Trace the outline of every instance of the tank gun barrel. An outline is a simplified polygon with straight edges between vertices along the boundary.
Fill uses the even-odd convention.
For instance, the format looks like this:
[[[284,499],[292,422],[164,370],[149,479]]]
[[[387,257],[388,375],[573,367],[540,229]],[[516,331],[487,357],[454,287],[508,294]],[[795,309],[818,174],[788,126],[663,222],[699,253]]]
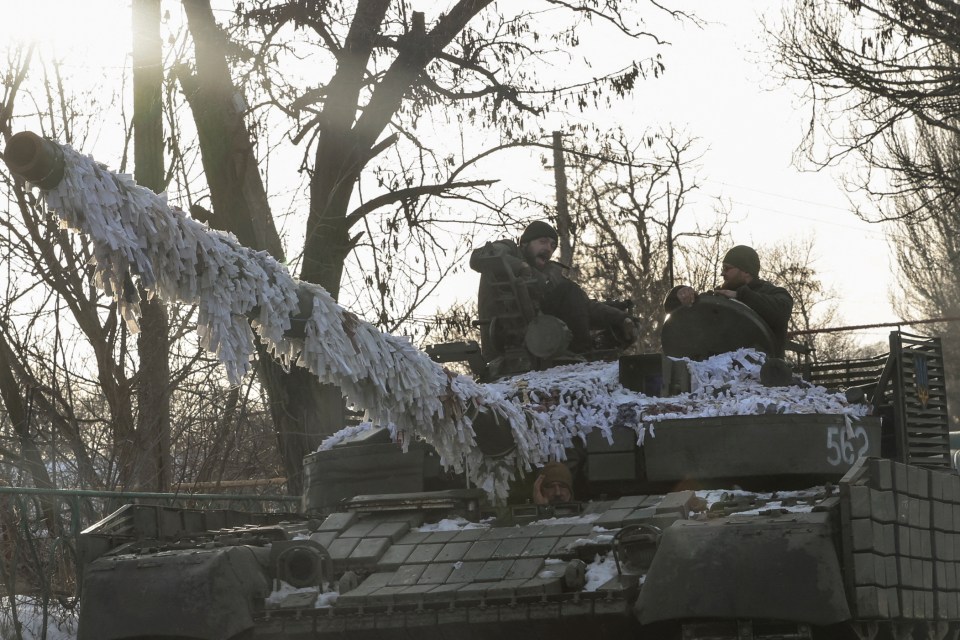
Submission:
[[[63,153],[60,146],[29,131],[25,131],[13,135],[3,153],[3,159],[12,173],[46,190],[56,187],[62,179],[64,174],[65,164]]]
[[[216,354],[233,384],[249,371],[255,343],[249,320],[254,320],[254,329],[277,356],[309,370],[324,382],[338,385],[354,406],[367,411],[371,422],[395,425],[398,431],[427,440],[446,461],[469,468],[473,481],[504,497],[508,488],[505,481],[490,481],[485,458],[506,457],[515,450],[514,427],[524,434],[528,419],[521,409],[473,381],[457,380],[404,339],[384,333],[343,308],[322,287],[298,280],[269,254],[240,245],[234,236],[216,232],[167,203],[165,198],[135,183],[129,175],[115,173],[69,147],[27,131],[13,136],[2,154],[12,173],[40,187],[49,207],[63,225],[87,238],[95,259],[95,279],[106,292],[117,299],[119,312],[135,332],[140,311],[135,297],[125,296],[131,276],[164,302],[198,304],[198,329],[203,347]],[[518,456],[490,464],[519,465],[531,458],[535,464],[543,447],[527,437]]]

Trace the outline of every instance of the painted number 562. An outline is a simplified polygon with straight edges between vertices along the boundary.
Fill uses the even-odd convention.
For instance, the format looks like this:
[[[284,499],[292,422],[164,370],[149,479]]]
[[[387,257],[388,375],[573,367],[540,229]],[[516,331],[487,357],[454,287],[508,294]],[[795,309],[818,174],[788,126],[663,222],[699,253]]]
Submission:
[[[843,463],[850,465],[854,463],[857,459],[866,455],[869,449],[869,439],[866,431],[863,426],[856,426],[848,437],[847,428],[835,427],[827,427],[827,463],[833,466],[837,466]]]

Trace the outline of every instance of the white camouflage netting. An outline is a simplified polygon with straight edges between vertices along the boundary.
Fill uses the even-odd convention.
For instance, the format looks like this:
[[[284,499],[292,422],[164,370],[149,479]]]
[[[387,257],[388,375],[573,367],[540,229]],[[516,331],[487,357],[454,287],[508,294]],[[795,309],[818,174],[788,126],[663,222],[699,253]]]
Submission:
[[[436,448],[443,464],[466,471],[471,480],[496,498],[504,498],[514,473],[564,456],[563,449],[595,427],[607,433],[614,423],[635,428],[640,444],[653,423],[666,418],[763,413],[780,408],[789,412],[863,414],[863,408],[847,406],[841,397],[816,388],[765,389],[757,383],[761,355],[742,351],[715,358],[691,368],[695,391],[673,399],[650,398],[623,389],[617,381],[617,363],[590,363],[528,374],[483,386],[465,376],[454,376],[403,339],[385,334],[339,306],[323,288],[297,280],[269,254],[241,246],[233,235],[213,230],[166,205],[165,199],[138,185],[127,175],[114,174],[66,145],[62,147],[67,165],[63,181],[45,194],[48,206],[59,215],[63,225],[86,236],[93,245],[95,283],[117,300],[125,321],[136,330],[139,307],[123,298],[127,273],[138,276],[143,287],[163,301],[197,305],[200,344],[218,357],[233,384],[249,372],[255,349],[248,317],[252,315],[257,333],[281,362],[306,367],[323,382],[339,385],[349,405],[366,410],[369,420],[406,433],[405,443],[417,435]],[[489,410],[509,422],[518,445],[515,452],[499,460],[486,459],[475,445],[471,413]],[[298,289],[313,294],[313,309],[303,341],[283,336],[298,305]]]
[[[466,471],[471,479],[490,493],[503,498],[514,470],[543,462],[537,454],[547,446],[534,440],[539,432],[527,430],[521,409],[515,404],[498,402],[497,395],[467,377],[451,375],[402,338],[384,334],[339,306],[323,288],[297,280],[269,254],[241,246],[233,235],[211,229],[166,204],[165,198],[137,185],[130,176],[112,173],[88,157],[62,144],[66,165],[63,181],[44,195],[47,203],[66,227],[84,235],[92,242],[95,284],[117,299],[123,318],[136,331],[139,306],[123,297],[128,273],[138,276],[143,287],[162,301],[197,305],[200,344],[218,357],[233,384],[249,372],[255,349],[248,316],[256,311],[254,325],[261,338],[284,365],[302,365],[324,382],[339,385],[349,405],[366,410],[370,419],[425,438],[436,448],[444,464]],[[476,449],[470,415],[475,410],[493,411],[513,425],[518,451],[502,460],[488,460]],[[307,324],[305,341],[283,336],[298,305],[297,289],[313,294],[313,312]]]
[[[531,372],[486,385],[491,394],[499,400],[498,406],[513,404],[526,414],[533,430],[539,432],[532,441],[545,448],[527,457],[534,459],[562,459],[575,438],[585,439],[590,430],[600,430],[610,441],[612,427],[633,428],[640,446],[648,435],[655,437],[655,425],[663,420],[722,416],[784,413],[793,414],[836,414],[845,415],[847,424],[867,414],[867,405],[848,403],[844,395],[808,384],[770,388],[760,384],[760,369],[764,359],[764,354],[748,349],[741,349],[699,362],[685,360],[691,375],[691,392],[669,397],[650,397],[624,388],[619,381],[619,367],[617,362],[596,362],[557,367],[544,371]],[[344,431],[326,440],[322,448],[329,448],[355,431]]]

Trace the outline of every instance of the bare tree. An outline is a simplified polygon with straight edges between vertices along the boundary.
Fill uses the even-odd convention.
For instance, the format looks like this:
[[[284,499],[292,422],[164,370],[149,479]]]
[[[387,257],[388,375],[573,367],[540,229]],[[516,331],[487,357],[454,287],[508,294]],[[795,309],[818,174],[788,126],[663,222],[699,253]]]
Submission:
[[[808,152],[815,153],[817,124],[830,136],[831,150],[825,157],[813,158],[825,164],[842,154],[853,152],[863,153],[871,167],[877,158],[884,165],[884,136],[898,126],[915,120],[938,129],[959,132],[960,94],[956,81],[960,48],[960,13],[953,2],[926,2],[922,0],[867,0],[840,4],[827,0],[798,0],[784,11],[782,29],[770,33],[777,47],[786,78],[804,83],[815,114],[806,142]]]
[[[699,159],[696,140],[670,129],[642,136],[639,142],[631,141],[621,130],[607,133],[598,148],[585,144],[574,150],[571,165],[576,168],[571,200],[571,216],[574,240],[574,277],[595,297],[608,300],[625,299],[633,302],[635,315],[641,319],[641,350],[659,351],[659,331],[663,318],[662,301],[674,284],[688,283],[703,289],[705,272],[695,273],[704,246],[715,244],[724,232],[726,217],[721,214],[703,228],[685,205],[689,194],[697,189],[696,163]]]
[[[171,309],[170,350],[161,360],[169,372],[159,383],[143,371],[135,342],[111,299],[102,296],[91,280],[90,256],[87,246],[66,232],[26,187],[7,174],[0,168],[0,190],[7,202],[7,214],[0,219],[0,252],[4,256],[0,281],[4,293],[0,305],[0,376],[2,476],[9,481],[47,487],[69,486],[95,489],[152,487],[157,472],[155,452],[167,449],[162,432],[151,426],[158,417],[136,392],[139,387],[159,385],[175,407],[171,445],[177,453],[167,471],[177,483],[241,479],[264,474],[283,475],[275,447],[265,446],[262,435],[271,433],[268,409],[256,384],[231,393],[215,360],[202,351],[191,328],[196,322],[191,309]],[[7,58],[13,82],[4,85],[1,111],[14,117],[2,120],[0,134],[8,140],[13,126],[34,128],[81,147],[90,128],[97,125],[95,104],[102,96],[70,93],[55,61],[30,54],[30,50],[10,50]],[[187,162],[174,152],[169,175],[159,174],[176,189],[186,192]],[[19,115],[18,103],[32,104],[43,116]]]
[[[169,328],[166,310],[160,302],[141,295],[144,300],[141,306],[141,320],[137,346],[140,364],[137,386],[137,449],[142,451],[138,477],[123,484],[158,491],[166,490],[170,484],[171,465],[170,454],[170,409]],[[162,49],[160,33],[161,0],[135,0],[132,5],[133,55],[133,133],[135,178],[139,184],[159,193],[165,190],[162,113]]]
[[[786,288],[792,295],[794,302],[793,310],[788,328],[788,332],[802,332],[839,327],[844,323],[839,313],[837,294],[832,290],[824,287],[816,269],[815,243],[812,237],[778,243],[762,250],[762,277]],[[850,333],[844,332],[810,333],[797,340],[811,349],[812,360],[817,361],[841,360],[862,357],[861,347]]]
[[[894,218],[892,244],[900,271],[898,305],[903,317],[939,318],[960,318],[960,172],[960,134],[919,124],[915,131],[914,143],[909,145],[898,136],[893,152],[896,163],[901,169],[898,174],[905,185],[900,195],[892,199],[889,216]],[[942,338],[947,357],[948,406],[955,424],[960,410],[960,321],[930,325]]]
[[[843,155],[854,154],[863,162],[861,171],[848,180],[873,200],[873,208],[857,212],[865,220],[890,222],[894,231],[890,238],[901,273],[901,312],[906,316],[949,316],[957,313],[958,289],[956,255],[958,172],[956,145],[960,134],[960,87],[956,80],[960,67],[960,10],[955,2],[869,0],[838,4],[825,0],[802,0],[785,13],[783,29],[774,35],[789,78],[805,82],[814,112],[806,146],[808,152],[815,150],[816,130],[828,133],[828,154],[813,158],[823,166]],[[942,333],[951,352],[957,335],[953,324],[933,328]],[[947,374],[957,387],[956,370]]]
[[[118,328],[116,315],[110,313],[108,304],[96,294],[86,276],[89,256],[46,216],[36,199],[19,184],[3,173],[3,184],[10,206],[9,214],[0,221],[6,268],[6,294],[0,311],[4,318],[0,332],[3,356],[4,403],[15,427],[21,425],[35,442],[21,441],[23,459],[31,462],[33,481],[40,486],[54,486],[44,463],[32,458],[38,442],[49,442],[51,432],[38,426],[46,424],[56,428],[71,449],[81,479],[96,487],[105,484],[88,450],[70,395],[77,389],[64,381],[66,357],[61,350],[71,339],[68,328],[59,326],[60,317],[72,316],[77,332],[88,340],[94,365],[83,372],[95,374],[107,406],[115,444],[131,441],[134,431],[126,375],[123,371],[124,350],[118,347]],[[8,51],[10,66],[17,81],[5,86],[3,114],[13,114],[17,99],[31,99],[49,107],[49,116],[41,124],[49,124],[67,136],[83,128],[74,120],[71,103],[58,89],[59,69],[41,60],[40,101],[35,94],[20,94],[33,58],[31,50]],[[130,447],[122,457],[124,467],[135,467],[134,450]],[[0,132],[6,141],[11,134],[11,119],[4,119]],[[46,292],[36,286],[38,280],[47,287]],[[32,279],[20,278],[22,273],[32,274]]]

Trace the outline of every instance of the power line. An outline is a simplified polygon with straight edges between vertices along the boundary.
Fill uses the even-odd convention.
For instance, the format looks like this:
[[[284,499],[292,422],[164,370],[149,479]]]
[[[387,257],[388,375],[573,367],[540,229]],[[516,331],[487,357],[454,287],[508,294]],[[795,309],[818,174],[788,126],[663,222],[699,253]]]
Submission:
[[[760,211],[765,211],[803,220],[807,220],[821,224],[829,225],[854,230],[869,235],[873,235],[880,239],[892,238],[905,239],[901,236],[888,232],[879,230],[865,229],[863,227],[820,219],[815,217],[790,212],[738,200],[730,199],[729,202]]]
[[[750,191],[761,194],[811,205],[823,208],[828,208],[850,213],[848,208],[839,206],[805,199],[762,190],[712,179],[706,178],[703,182],[709,182],[729,187]]]
[[[882,239],[889,239],[906,240],[905,236],[884,230],[874,223],[864,223],[876,228],[867,228],[826,220],[756,204],[728,198],[729,202],[742,206],[796,218],[853,230]],[[849,208],[834,205],[744,186],[704,177],[703,182],[717,184],[736,189],[740,189],[820,208],[841,211],[848,214],[854,214]]]
[[[960,316],[945,317],[916,320],[905,320],[892,322],[858,325],[853,325],[827,328],[811,329],[794,331],[787,334],[791,337],[827,333],[854,331],[859,330],[869,329],[918,325],[960,321]]]

